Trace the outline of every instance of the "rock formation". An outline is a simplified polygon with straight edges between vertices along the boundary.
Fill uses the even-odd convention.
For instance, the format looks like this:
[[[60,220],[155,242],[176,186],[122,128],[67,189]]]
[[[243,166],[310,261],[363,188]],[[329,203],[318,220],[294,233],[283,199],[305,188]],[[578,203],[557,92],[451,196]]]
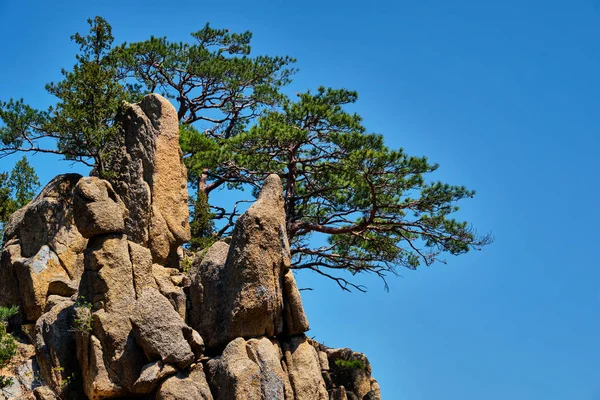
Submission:
[[[73,217],[73,191],[81,176],[76,173],[56,176],[33,201],[13,214],[6,227],[4,235],[0,272],[0,306],[19,305],[24,323],[34,323],[44,312],[48,295],[71,296],[59,288],[66,286],[76,287],[83,271],[83,250],[88,242],[76,229]]]
[[[275,174],[267,178],[256,202],[237,220],[232,237],[198,253],[188,273],[179,269],[178,247],[189,240],[186,175],[179,146],[177,116],[170,102],[157,95],[148,95],[139,103],[127,106],[123,114],[123,143],[116,155],[112,180],[63,174],[51,181],[35,200],[13,215],[6,229],[0,267],[0,305],[19,305],[22,311],[19,322],[29,337],[31,351],[36,353],[27,361],[39,371],[40,384],[18,387],[19,398],[44,399],[61,398],[88,399],[131,398],[227,400],[257,399],[274,400],[380,399],[379,389],[366,356],[347,349],[330,349],[304,336],[309,327],[291,267],[291,256],[286,232],[281,180]]]
[[[182,161],[182,154],[179,144],[179,128],[176,110],[168,101],[159,95],[152,94],[147,96],[138,104],[132,104],[125,108],[122,120],[124,131],[124,143],[113,167],[118,176],[114,180],[114,188],[124,202],[128,212],[125,217],[125,231],[130,241],[143,245],[151,250],[154,263],[163,264],[171,257],[175,257],[177,247],[190,240],[187,183],[187,173]]]

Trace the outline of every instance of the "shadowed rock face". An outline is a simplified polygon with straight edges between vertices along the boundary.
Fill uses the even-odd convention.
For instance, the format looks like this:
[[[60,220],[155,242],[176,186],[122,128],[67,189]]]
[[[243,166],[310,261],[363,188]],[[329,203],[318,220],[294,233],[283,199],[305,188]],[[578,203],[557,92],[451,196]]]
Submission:
[[[290,264],[291,258],[285,227],[282,186],[279,176],[268,176],[256,202],[238,219],[232,236],[197,254],[189,274],[180,271],[176,248],[189,239],[186,175],[178,145],[178,125],[175,111],[168,101],[157,95],[149,95],[142,102],[125,107],[123,146],[117,154],[112,184],[99,178],[65,174],[54,179],[35,200],[14,215],[8,224],[0,264],[0,305],[20,304],[25,322],[36,323],[31,335],[42,379],[49,385],[23,395],[38,399],[66,398],[89,399],[132,398],[170,400],[275,400],[380,399],[379,386],[371,376],[371,367],[364,355],[347,349],[330,349],[307,338],[308,323]],[[62,393],[54,395],[51,388]]]

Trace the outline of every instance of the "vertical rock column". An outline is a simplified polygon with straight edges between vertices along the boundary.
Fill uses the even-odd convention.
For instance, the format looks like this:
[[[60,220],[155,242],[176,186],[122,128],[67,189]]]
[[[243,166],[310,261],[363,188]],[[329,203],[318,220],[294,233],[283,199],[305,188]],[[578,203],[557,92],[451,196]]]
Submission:
[[[90,399],[113,398],[128,393],[138,376],[144,362],[143,355],[136,343],[132,331],[130,316],[135,306],[136,295],[134,285],[134,274],[129,252],[128,242],[124,234],[124,206],[108,182],[93,177],[80,179],[76,187],[74,197],[74,213],[76,226],[83,236],[89,239],[84,261],[84,270],[79,289],[79,306],[76,310],[76,330],[77,354],[82,371],[85,393]]]
[[[230,245],[219,241],[209,249],[202,261],[197,260],[192,268],[193,280],[190,292],[192,308],[190,319],[193,327],[200,332],[209,347],[221,346],[238,337],[246,338],[273,337],[284,333],[288,335],[299,334],[309,329],[296,283],[290,269],[291,256],[285,228],[285,215],[281,180],[276,174],[267,178],[256,202],[237,220]]]
[[[187,182],[187,174],[179,144],[179,128],[176,110],[169,101],[157,94],[149,94],[139,103],[127,105],[123,113],[122,124],[124,131],[124,140],[112,167],[117,176],[111,180],[116,191],[123,201],[128,212],[125,217],[125,232],[130,240],[151,249],[153,262],[164,266],[170,260],[177,259],[176,252],[177,247],[190,240]]]

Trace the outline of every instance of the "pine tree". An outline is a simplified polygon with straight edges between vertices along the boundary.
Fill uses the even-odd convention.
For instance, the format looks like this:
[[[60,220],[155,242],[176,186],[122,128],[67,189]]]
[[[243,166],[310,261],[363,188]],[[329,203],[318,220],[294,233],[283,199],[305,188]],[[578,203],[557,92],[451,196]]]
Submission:
[[[39,186],[39,181],[34,169],[30,165],[25,155],[22,159],[17,162],[10,174],[7,172],[0,172],[0,240],[2,237],[4,226],[14,212],[25,205],[32,200]]]
[[[300,95],[297,102],[286,102],[280,111],[274,111],[261,118],[249,131],[227,141],[221,154],[221,163],[229,165],[238,182],[251,182],[258,187],[268,174],[277,172],[283,181],[287,230],[296,269],[309,269],[334,280],[343,288],[365,289],[338,274],[343,270],[355,274],[365,272],[374,273],[384,279],[388,273],[395,274],[397,265],[415,270],[420,265],[431,265],[435,260],[444,262],[443,254],[459,255],[492,242],[490,235],[479,237],[467,223],[458,221],[451,216],[458,210],[457,202],[474,196],[474,191],[440,182],[427,182],[427,175],[439,168],[424,157],[409,156],[401,149],[393,150],[385,146],[382,135],[367,133],[359,115],[346,112],[344,106],[357,101],[357,92],[341,89],[337,90],[320,87],[315,95],[309,92]],[[327,237],[327,245],[315,247],[310,239],[315,234]]]

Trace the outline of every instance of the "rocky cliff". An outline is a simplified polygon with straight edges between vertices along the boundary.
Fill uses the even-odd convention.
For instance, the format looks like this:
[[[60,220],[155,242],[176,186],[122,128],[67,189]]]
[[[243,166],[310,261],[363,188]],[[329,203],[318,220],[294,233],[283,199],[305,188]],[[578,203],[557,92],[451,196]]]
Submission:
[[[238,219],[232,237],[197,254],[189,271],[180,269],[180,246],[190,239],[186,173],[178,143],[177,112],[167,100],[153,93],[123,112],[123,143],[113,166],[116,173],[111,182],[73,174],[61,175],[52,180],[32,202],[14,214],[6,228],[0,263],[0,306],[19,305],[20,315],[10,324],[22,338],[20,359],[3,373],[16,376],[13,384],[0,397],[27,399],[100,399],[119,398],[231,400],[258,399],[306,400],[381,399],[366,356],[347,349],[330,349],[306,337],[308,322],[290,265],[290,251],[286,234],[281,180],[274,174],[267,179],[256,202]]]

